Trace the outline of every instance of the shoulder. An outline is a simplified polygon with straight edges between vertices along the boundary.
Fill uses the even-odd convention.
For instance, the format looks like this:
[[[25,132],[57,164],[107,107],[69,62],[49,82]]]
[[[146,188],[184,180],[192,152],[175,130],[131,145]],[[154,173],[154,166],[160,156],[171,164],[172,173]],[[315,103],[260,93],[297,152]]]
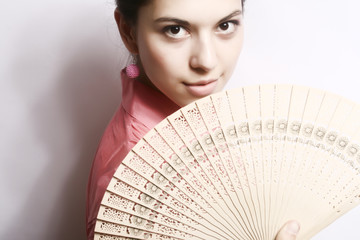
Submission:
[[[121,106],[112,119],[106,128],[104,133],[100,141],[96,155],[96,158],[101,157],[101,158],[110,159],[113,155],[119,151],[126,155],[137,142],[150,130],[145,124],[126,112],[122,106]]]

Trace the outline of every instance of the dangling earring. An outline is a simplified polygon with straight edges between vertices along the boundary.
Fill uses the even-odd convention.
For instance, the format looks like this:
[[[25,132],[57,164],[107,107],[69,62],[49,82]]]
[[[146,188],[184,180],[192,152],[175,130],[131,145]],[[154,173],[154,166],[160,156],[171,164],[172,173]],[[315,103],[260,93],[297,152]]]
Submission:
[[[126,69],[126,74],[129,78],[133,79],[137,78],[140,74],[140,70],[136,63],[136,61],[134,57],[133,59],[133,63],[127,66]]]

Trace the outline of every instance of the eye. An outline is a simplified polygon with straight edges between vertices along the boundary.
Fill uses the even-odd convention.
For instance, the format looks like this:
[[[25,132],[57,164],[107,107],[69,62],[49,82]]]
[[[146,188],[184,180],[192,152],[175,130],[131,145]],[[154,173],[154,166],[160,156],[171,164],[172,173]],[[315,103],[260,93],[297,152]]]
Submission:
[[[178,39],[185,38],[189,35],[189,33],[184,27],[177,25],[172,25],[174,26],[169,26],[165,27],[164,31],[166,35],[172,38]]]
[[[216,30],[217,33],[220,34],[225,34],[223,35],[234,33],[236,29],[239,24],[239,21],[226,21],[228,22],[224,22],[220,24],[219,24]]]

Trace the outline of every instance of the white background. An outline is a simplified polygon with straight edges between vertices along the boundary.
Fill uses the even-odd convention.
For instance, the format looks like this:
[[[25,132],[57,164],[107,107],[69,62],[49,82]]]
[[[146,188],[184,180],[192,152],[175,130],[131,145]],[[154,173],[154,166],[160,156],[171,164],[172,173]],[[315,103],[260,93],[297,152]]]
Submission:
[[[114,5],[111,0],[69,0],[55,1],[27,0],[0,2],[0,157],[0,239],[35,239],[39,240],[58,239],[85,239],[85,197],[87,177],[98,141],[107,123],[121,100],[119,72],[128,59],[121,45],[112,16]],[[291,83],[311,86],[329,90],[360,102],[359,88],[360,72],[360,17],[358,13],[360,2],[353,0],[271,0],[248,0],[246,5],[245,20],[246,33],[244,49],[240,58],[235,74],[227,87],[234,87],[258,83]],[[360,239],[360,231],[357,227],[360,220],[360,208],[357,208],[318,235],[315,239]]]

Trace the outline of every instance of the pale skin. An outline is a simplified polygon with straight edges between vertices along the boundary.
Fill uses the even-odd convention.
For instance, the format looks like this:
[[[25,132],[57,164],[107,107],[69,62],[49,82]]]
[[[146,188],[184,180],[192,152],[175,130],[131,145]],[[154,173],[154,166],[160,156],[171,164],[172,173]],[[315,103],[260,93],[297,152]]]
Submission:
[[[139,9],[137,23],[133,25],[126,22],[118,10],[115,10],[115,18],[124,44],[131,53],[137,56],[142,73],[137,80],[149,85],[165,94],[171,100],[181,107],[210,94],[221,91],[231,76],[242,48],[243,42],[243,19],[241,0],[153,0]],[[295,240],[300,227],[296,221],[289,221],[280,229],[275,240]]]

